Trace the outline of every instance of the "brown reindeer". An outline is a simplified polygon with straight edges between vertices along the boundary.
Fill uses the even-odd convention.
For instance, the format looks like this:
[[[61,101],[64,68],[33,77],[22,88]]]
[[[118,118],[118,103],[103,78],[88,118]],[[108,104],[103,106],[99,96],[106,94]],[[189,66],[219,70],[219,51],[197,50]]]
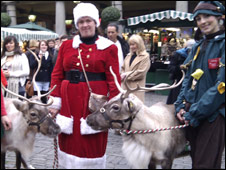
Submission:
[[[49,104],[44,104],[40,102],[41,97],[48,95],[53,91],[55,87],[46,94],[41,95],[35,81],[35,78],[40,68],[41,64],[41,59],[36,58],[39,62],[37,71],[35,73],[32,81],[38,90],[38,96],[35,96],[30,99],[19,95],[11,91],[10,91],[1,84],[2,88],[9,93],[18,97],[24,100],[4,98],[6,108],[7,116],[11,119],[12,123],[12,127],[9,131],[5,131],[4,135],[1,139],[1,169],[5,169],[5,154],[7,150],[16,152],[16,165],[17,169],[20,169],[21,161],[25,169],[32,168],[28,166],[27,161],[32,152],[36,134],[41,133],[46,136],[54,138],[60,133],[60,128],[53,120],[51,116],[48,112],[47,106],[51,105],[53,103],[53,99],[51,98]]]
[[[184,78],[184,72],[181,80],[176,84],[176,82],[172,85],[164,84],[160,84],[150,88],[147,88],[138,86],[134,89],[130,89],[126,83],[128,91],[122,89],[117,81],[116,77],[110,67],[110,70],[113,75],[115,79],[115,82],[120,92],[120,93],[109,101],[105,103],[102,107],[94,112],[86,118],[87,124],[96,130],[106,130],[110,128],[114,129],[127,130],[145,130],[170,127],[174,126],[179,125],[179,121],[176,118],[174,114],[175,110],[173,105],[167,105],[164,103],[157,103],[149,107],[146,106],[134,95],[131,92],[138,90],[148,91],[159,90],[164,90],[174,88],[181,84]],[[158,132],[145,134],[138,134],[122,135],[123,143],[122,151],[128,161],[133,167],[141,169],[146,168],[155,169],[157,164],[160,164],[163,169],[170,169],[172,166],[173,160],[177,155],[183,151],[186,142],[184,134],[184,131],[180,129],[170,130],[162,132]]]

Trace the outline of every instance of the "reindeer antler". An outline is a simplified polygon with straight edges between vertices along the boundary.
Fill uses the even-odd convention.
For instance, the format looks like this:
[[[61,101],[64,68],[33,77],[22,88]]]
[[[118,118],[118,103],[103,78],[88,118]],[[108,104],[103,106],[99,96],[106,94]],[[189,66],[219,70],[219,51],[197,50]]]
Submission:
[[[135,72],[135,70],[129,73],[126,77],[124,81],[125,81],[125,86],[127,90],[128,91],[123,90],[119,84],[117,80],[116,76],[111,67],[110,65],[110,71],[114,78],[115,82],[115,83],[118,89],[121,93],[124,93],[123,99],[124,98],[128,97],[129,94],[136,91],[152,91],[167,90],[175,88],[179,86],[183,81],[185,77],[185,73],[182,69],[181,71],[182,73],[182,77],[178,83],[177,84],[176,79],[172,85],[170,85],[165,83],[161,83],[150,88],[142,87],[138,84],[137,83],[137,87],[132,89],[132,87],[131,89],[127,83],[129,81],[127,81],[129,76]]]
[[[26,49],[30,52],[31,52],[37,61],[38,63],[38,67],[33,76],[32,81],[33,84],[37,90],[38,99],[40,100],[42,96],[43,97],[44,97],[50,94],[55,88],[54,88],[56,85],[51,89],[48,93],[44,94],[41,95],[41,93],[39,87],[38,87],[36,82],[35,80],[38,73],[41,67],[42,57],[41,55],[40,60],[38,57],[33,51],[28,48]]]
[[[38,57],[33,51],[28,48],[26,49],[30,52],[31,52],[37,61],[38,63],[38,67],[35,72],[32,78],[32,81],[31,84],[32,82],[34,86],[37,90],[37,94],[40,101],[41,98],[41,93],[39,87],[38,88],[37,84],[35,80],[38,73],[41,67],[42,57],[41,55],[40,60]]]
[[[114,79],[116,86],[121,93],[124,93],[126,91],[122,89],[119,83],[115,74],[112,69],[112,66],[110,66],[110,71],[114,78]]]
[[[172,85],[170,85],[166,83],[161,83],[150,88],[142,87],[138,84],[137,83],[137,87],[133,89],[131,89],[127,83],[127,80],[128,78],[133,72],[127,75],[125,79],[125,85],[127,89],[127,91],[125,95],[126,96],[128,96],[128,94],[133,92],[136,91],[154,91],[167,90],[175,88],[179,86],[183,81],[185,77],[185,73],[182,69],[181,71],[182,73],[182,77],[179,82],[176,81],[176,79]]]
[[[46,104],[35,101],[33,101],[23,96],[18,94],[11,91],[6,88],[5,87],[2,83],[1,81],[1,86],[4,90],[13,95],[30,103],[36,104],[44,106],[48,106],[52,104],[53,102],[53,98],[51,95],[50,98],[51,99],[49,103]],[[39,88],[36,88],[39,90],[39,94],[38,98],[40,101],[41,97],[49,95],[56,87],[56,84],[48,93],[41,95]],[[33,78],[34,84],[35,85],[38,87],[35,81],[35,77],[36,77],[37,73],[40,69],[41,65],[41,62],[40,64],[38,60],[39,66],[38,64],[38,69],[36,70],[35,75]],[[7,62],[8,61],[4,62],[1,66],[1,69]],[[38,58],[36,54],[34,56],[37,58],[36,61]],[[31,51],[30,49],[27,50]],[[35,98],[30,98],[33,99]],[[32,53],[33,55],[33,52]]]
[[[52,104],[54,100],[52,96],[50,96],[51,101],[50,102],[46,104],[35,101],[33,101],[23,96],[13,92],[4,87],[4,86],[1,81],[1,86],[4,90],[13,95],[30,103],[37,104],[43,106],[47,106],[52,105]],[[56,85],[55,85],[52,90],[48,92],[48,94],[52,92],[56,87]]]

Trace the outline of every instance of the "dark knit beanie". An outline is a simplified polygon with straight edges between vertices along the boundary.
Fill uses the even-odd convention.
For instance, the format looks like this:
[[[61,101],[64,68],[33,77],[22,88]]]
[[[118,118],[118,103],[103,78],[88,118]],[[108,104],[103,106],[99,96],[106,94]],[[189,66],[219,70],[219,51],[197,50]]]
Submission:
[[[220,16],[225,15],[225,7],[218,1],[200,1],[198,5],[196,7],[193,12],[193,17],[195,18],[197,15],[202,14],[207,14],[216,16]]]

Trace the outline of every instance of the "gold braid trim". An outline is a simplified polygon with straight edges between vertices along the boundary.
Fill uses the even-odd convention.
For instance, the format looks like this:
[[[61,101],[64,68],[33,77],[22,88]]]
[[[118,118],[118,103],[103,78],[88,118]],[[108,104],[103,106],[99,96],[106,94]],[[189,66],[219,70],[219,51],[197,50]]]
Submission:
[[[180,65],[180,69],[185,70],[187,70],[190,66],[192,64],[192,60],[189,61],[189,62],[183,65]]]
[[[219,67],[224,67],[225,69],[225,63],[224,65],[221,61],[219,64]]]

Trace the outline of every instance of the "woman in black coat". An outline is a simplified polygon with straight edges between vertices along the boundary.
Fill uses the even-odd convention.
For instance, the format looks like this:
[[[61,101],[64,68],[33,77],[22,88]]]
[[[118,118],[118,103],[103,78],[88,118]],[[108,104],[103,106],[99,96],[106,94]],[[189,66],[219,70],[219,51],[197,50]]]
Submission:
[[[49,90],[51,78],[51,74],[53,69],[52,58],[48,50],[48,45],[46,41],[45,40],[41,40],[39,44],[39,50],[37,54],[37,55],[40,59],[42,56],[42,60],[41,67],[36,77],[36,82],[40,91],[41,91],[41,94],[47,93]],[[30,61],[30,67],[32,70],[36,70],[38,66],[38,63],[35,58],[31,58]],[[44,97],[41,99],[43,103],[47,103],[47,99],[48,98]],[[37,95],[37,90],[34,86],[34,94]]]

